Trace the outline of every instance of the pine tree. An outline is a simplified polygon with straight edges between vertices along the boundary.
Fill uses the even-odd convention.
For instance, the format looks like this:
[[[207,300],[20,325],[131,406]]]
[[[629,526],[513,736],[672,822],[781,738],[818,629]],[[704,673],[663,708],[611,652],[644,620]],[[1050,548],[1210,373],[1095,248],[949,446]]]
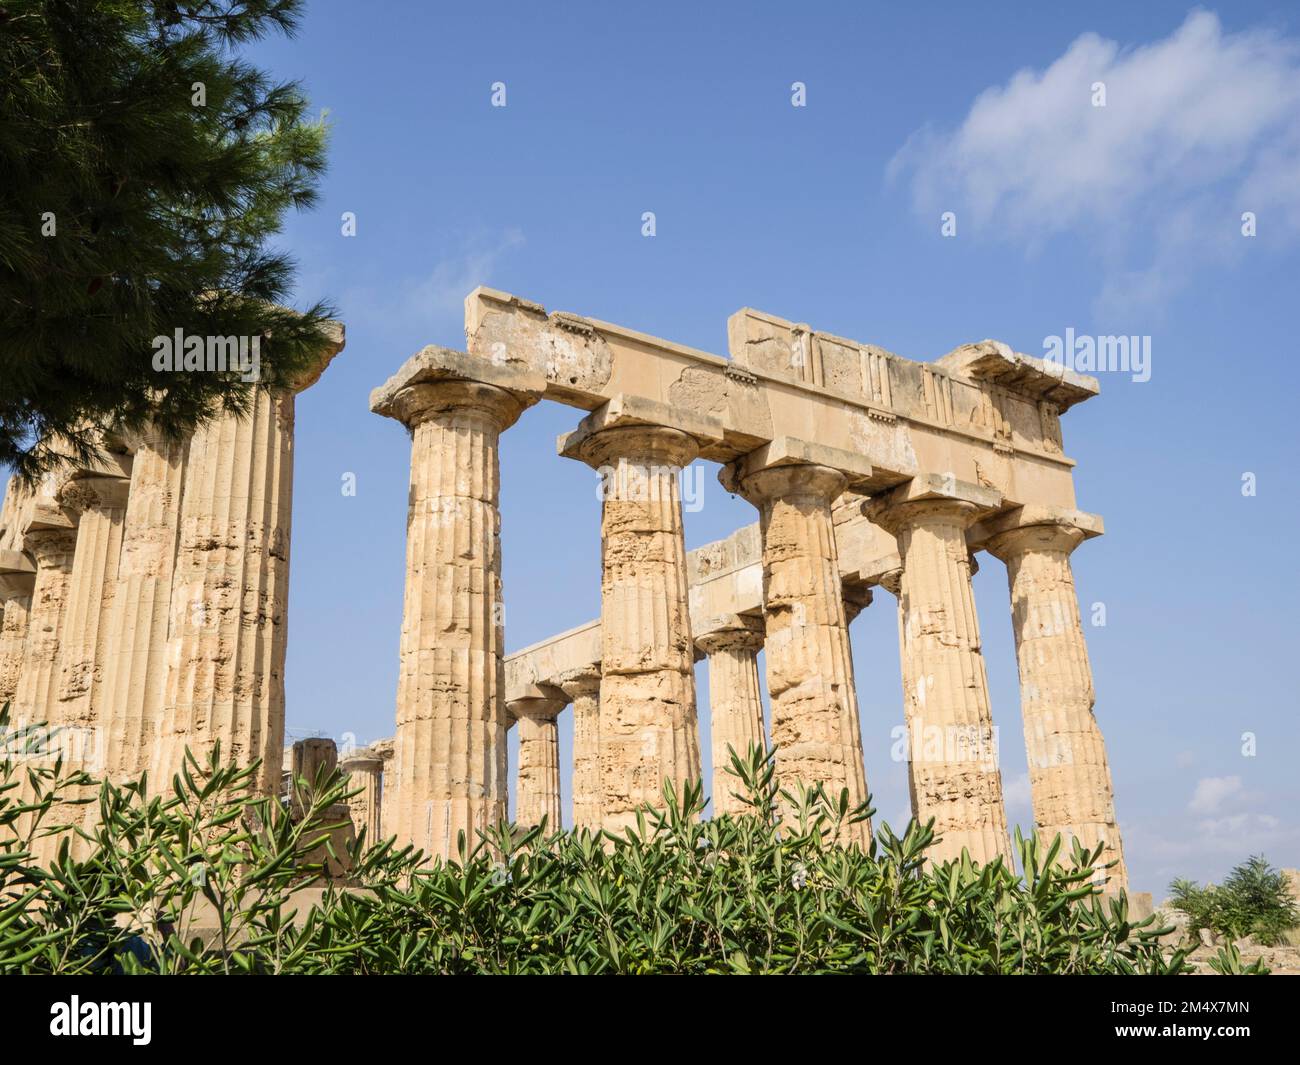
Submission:
[[[237,46],[275,32],[294,33],[302,0],[0,0],[0,423],[0,461],[29,481],[57,463],[60,449],[85,462],[95,455],[99,427],[130,432],[152,423],[177,436],[218,411],[247,409],[254,388],[276,388],[291,380],[324,344],[330,308],[321,302],[299,312],[281,305],[291,291],[294,262],[267,246],[289,210],[311,207],[325,163],[326,132],[295,83],[279,83],[238,57]],[[260,338],[260,380],[250,384],[241,370],[181,372],[156,369],[154,338],[179,331],[183,336]]]

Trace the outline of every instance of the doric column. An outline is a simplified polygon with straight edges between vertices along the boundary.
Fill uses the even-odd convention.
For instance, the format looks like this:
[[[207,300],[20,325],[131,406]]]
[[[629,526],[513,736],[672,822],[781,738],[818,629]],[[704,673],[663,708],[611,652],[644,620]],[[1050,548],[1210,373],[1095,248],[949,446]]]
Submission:
[[[364,829],[366,845],[373,845],[383,839],[381,819],[383,784],[383,758],[370,748],[361,748],[342,757],[339,763],[341,769],[348,777],[349,790],[357,790],[357,794],[350,796],[347,800],[355,830],[358,837]]]
[[[252,788],[259,795],[276,795],[280,786],[284,739],[284,692],[296,394],[315,382],[342,345],[341,339],[326,348],[292,388],[276,392],[254,391],[245,415],[221,414],[194,431],[185,459],[176,555],[171,583],[167,668],[158,739],[151,761],[150,782],[155,791],[168,791],[189,746],[201,763],[219,741],[222,761],[246,765],[261,760]]]
[[[510,702],[508,712],[516,722],[519,735],[519,751],[516,781],[516,824],[526,827],[540,825],[545,818],[548,833],[562,829],[557,717],[566,704],[563,699],[523,698]]]
[[[661,806],[665,780],[677,788],[700,775],[692,642],[690,628],[679,474],[699,453],[699,441],[689,433],[663,425],[614,425],[576,432],[561,440],[561,454],[587,462],[602,475],[602,673],[599,708],[602,826],[615,832],[635,823],[638,806]]]
[[[934,817],[937,841],[927,855],[934,862],[959,857],[964,847],[979,864],[1010,855],[994,727],[971,584],[966,529],[986,508],[997,504],[996,493],[950,481],[942,490],[910,483],[864,505],[866,515],[896,535],[904,570],[900,590],[905,711],[908,730],[913,813],[922,823]]]
[[[860,457],[820,448],[836,466],[798,459],[813,446],[783,438],[725,468],[723,484],[741,493],[759,509],[762,538],[766,640],[765,648],[772,742],[782,787],[821,783],[833,802],[847,789],[851,808],[868,799],[848,627],[832,519],[832,503],[850,481],[844,470],[862,462]],[[872,833],[869,821],[849,827],[844,841],[866,842]],[[854,472],[867,477],[871,469],[864,465]]]
[[[696,646],[707,655],[709,675],[709,707],[712,755],[712,809],[714,815],[751,813],[752,809],[743,795],[744,785],[731,771],[731,751],[745,760],[751,747],[766,749],[763,714],[758,674],[757,655],[764,645],[761,620],[736,615],[714,620],[718,624],[696,637]]]
[[[1114,809],[1113,790],[1104,740],[1094,714],[1095,694],[1070,560],[1071,553],[1085,537],[1100,532],[1100,522],[1087,515],[1065,514],[1057,516],[1021,512],[1009,520],[989,522],[993,534],[983,546],[1007,565],[1020,682],[1021,702],[1035,823],[1045,846],[1058,834],[1064,836],[1063,855],[1068,859],[1071,837],[1090,850],[1103,841],[1108,845],[1103,860],[1118,862],[1108,873],[1111,889],[1128,888],[1123,849]]]
[[[555,684],[573,704],[573,764],[572,781],[573,803],[573,827],[599,831],[602,824],[599,714],[601,674],[598,665],[587,669],[575,670],[557,677]]]
[[[113,601],[122,540],[123,525],[129,481],[122,477],[88,476],[69,480],[58,496],[65,510],[80,514],[72,569],[69,577],[60,652],[59,724],[71,728],[98,730],[106,640],[105,616]],[[76,765],[99,774],[102,765]]]
[[[28,529],[23,539],[24,548],[35,561],[36,569],[27,629],[27,638],[14,699],[14,722],[21,725],[56,724],[58,715],[59,656],[77,536],[74,524],[53,506],[47,506]]]
[[[167,649],[170,601],[181,504],[184,442],[169,443],[152,432],[137,443],[132,466],[115,588],[104,624],[106,638],[99,715],[105,738],[105,776],[119,783],[134,779],[148,769],[160,728],[167,678]],[[191,620],[182,612],[179,621]]]
[[[412,432],[405,591],[396,718],[395,754],[398,782],[387,809],[393,816],[385,831],[431,856],[455,857],[461,832],[472,851],[481,832],[505,818],[507,800],[500,539],[498,442],[500,433],[514,423],[533,396],[478,381],[447,379],[421,383],[407,368],[372,398],[372,410],[402,421]]]
[[[0,606],[3,610],[3,616],[0,620],[0,707],[12,703],[16,695],[22,664],[36,575],[36,565],[23,553],[15,550],[0,550]]]

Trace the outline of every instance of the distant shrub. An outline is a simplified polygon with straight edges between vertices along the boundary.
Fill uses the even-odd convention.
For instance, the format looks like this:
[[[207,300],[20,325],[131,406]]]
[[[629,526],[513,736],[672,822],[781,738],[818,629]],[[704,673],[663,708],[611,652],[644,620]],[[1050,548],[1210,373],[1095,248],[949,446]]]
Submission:
[[[1202,887],[1187,879],[1174,880],[1170,886],[1172,907],[1188,915],[1190,930],[1207,929],[1232,941],[1250,935],[1264,945],[1274,946],[1287,942],[1291,931],[1300,923],[1300,913],[1285,874],[1272,868],[1262,855],[1250,858],[1233,869],[1220,886],[1209,885]]]

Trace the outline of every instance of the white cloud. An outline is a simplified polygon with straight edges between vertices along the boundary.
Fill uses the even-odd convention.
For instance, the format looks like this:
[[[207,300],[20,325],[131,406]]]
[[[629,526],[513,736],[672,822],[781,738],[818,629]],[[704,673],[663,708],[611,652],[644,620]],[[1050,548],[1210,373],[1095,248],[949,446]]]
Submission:
[[[1189,812],[1201,814],[1211,814],[1220,810],[1224,802],[1230,798],[1240,798],[1244,792],[1241,778],[1235,775],[1226,777],[1213,777],[1203,778],[1198,781],[1188,807]]]
[[[937,220],[939,211],[957,211],[959,232],[995,236],[1035,249],[1061,232],[1083,234],[1115,269],[1102,300],[1162,301],[1184,280],[1193,259],[1241,253],[1240,214],[1249,209],[1259,217],[1260,235],[1300,232],[1300,42],[1265,29],[1226,34],[1215,14],[1197,10],[1169,37],[1131,49],[1092,33],[1082,35],[1043,71],[1023,70],[979,95],[956,131],[919,130],[890,162],[889,177],[909,180],[917,210]],[[1106,107],[1093,107],[1093,84],[1105,84]]]
[[[353,321],[368,317],[389,327],[398,326],[430,332],[462,321],[464,298],[477,286],[491,283],[493,272],[503,258],[526,243],[522,230],[511,228],[493,235],[479,234],[465,241],[457,251],[443,254],[427,272],[407,279],[396,287],[378,290],[368,287],[352,289],[339,301]]]

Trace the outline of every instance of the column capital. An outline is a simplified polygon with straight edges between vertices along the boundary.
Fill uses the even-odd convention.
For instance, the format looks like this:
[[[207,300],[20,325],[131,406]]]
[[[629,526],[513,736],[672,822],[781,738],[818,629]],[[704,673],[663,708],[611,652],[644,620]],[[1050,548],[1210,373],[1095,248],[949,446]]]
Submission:
[[[14,550],[0,550],[0,601],[12,598],[27,598],[33,593],[37,566],[23,552]]]
[[[932,520],[950,521],[967,528],[1002,504],[998,491],[943,475],[928,474],[914,478],[905,484],[869,499],[862,506],[863,516],[895,535],[908,528]]]
[[[482,410],[498,422],[498,430],[502,431],[512,425],[522,412],[539,398],[546,385],[543,376],[513,361],[489,359],[435,346],[427,346],[415,354],[384,384],[370,393],[370,408],[373,413],[394,418],[411,428],[440,411],[464,408]]]
[[[130,483],[129,479],[117,476],[91,475],[75,477],[64,484],[59,490],[58,501],[63,508],[79,515],[92,508],[105,509],[120,509],[126,506]]]
[[[1103,534],[1104,526],[1101,517],[1077,510],[1037,505],[1025,505],[982,520],[971,529],[969,537],[973,549],[982,548],[1004,561],[1009,557],[1035,548],[1071,552],[1083,541]]]
[[[509,715],[513,720],[525,719],[547,721],[556,719],[568,703],[566,699],[539,697],[525,697],[509,701],[506,706]]]
[[[850,625],[862,611],[873,602],[873,593],[871,587],[861,584],[845,585],[844,592],[844,603],[847,621]]]
[[[338,758],[338,766],[344,773],[350,773],[356,770],[363,770],[381,771],[385,760],[379,753],[369,748],[360,748]]]
[[[334,357],[343,350],[346,342],[345,328],[342,322],[331,320],[322,323],[327,337],[326,342],[298,372],[288,378],[283,389],[277,390],[295,395],[308,389],[318,381]]]
[[[38,567],[42,567],[63,556],[71,557],[75,549],[77,536],[75,527],[66,528],[46,527],[30,527],[24,538],[24,547],[34,558]]]
[[[557,438],[557,451],[561,456],[580,460],[597,469],[615,464],[620,460],[677,467],[687,466],[709,445],[721,442],[723,433],[720,419],[621,392],[584,418],[574,430]]]
[[[703,626],[704,631],[695,636],[695,643],[699,650],[709,655],[728,650],[737,650],[755,654],[762,649],[764,642],[764,627],[760,619],[739,615],[724,615],[705,622]]]
[[[874,472],[867,458],[856,453],[788,436],[780,436],[767,444],[728,463],[719,471],[719,481],[728,491],[737,493],[756,505],[772,499],[805,496],[832,501],[850,486],[866,484]]]
[[[901,588],[903,576],[903,570],[901,566],[882,573],[879,578],[879,584],[897,598],[901,597]]]
[[[601,675],[599,664],[593,664],[586,667],[581,667],[563,672],[550,681],[551,685],[563,693],[567,699],[572,700],[582,696],[599,694]]]

